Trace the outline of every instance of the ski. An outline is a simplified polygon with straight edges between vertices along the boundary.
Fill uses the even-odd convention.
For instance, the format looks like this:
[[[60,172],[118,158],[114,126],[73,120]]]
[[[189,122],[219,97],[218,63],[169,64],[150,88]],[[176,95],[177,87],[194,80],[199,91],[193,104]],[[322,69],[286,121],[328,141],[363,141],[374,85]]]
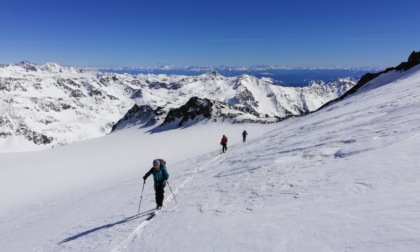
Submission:
[[[162,207],[158,208],[151,213],[151,214],[153,217],[157,215],[162,211]]]

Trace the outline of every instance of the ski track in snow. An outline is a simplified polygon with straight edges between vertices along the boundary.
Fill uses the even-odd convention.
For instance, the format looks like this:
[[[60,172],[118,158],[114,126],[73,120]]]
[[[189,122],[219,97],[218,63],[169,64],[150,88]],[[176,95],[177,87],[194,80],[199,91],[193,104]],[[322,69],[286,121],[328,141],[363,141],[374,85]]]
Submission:
[[[165,207],[174,200],[174,195],[176,195],[189,184],[193,181],[195,177],[205,171],[208,166],[218,161],[219,159],[238,147],[241,143],[228,147],[228,152],[222,154],[221,150],[214,151],[208,154],[205,154],[200,157],[195,157],[191,159],[183,161],[182,163],[190,163],[188,162],[193,161],[197,162],[188,165],[199,167],[186,172],[191,174],[185,179],[183,181],[165,200],[164,203]],[[111,251],[113,252],[124,251],[129,245],[133,241],[140,236],[143,231],[158,215],[150,215],[146,220],[142,221],[124,241],[118,246]],[[168,211],[166,207],[159,213],[159,215]],[[210,160],[203,164],[200,161],[202,160]],[[183,164],[178,164],[176,165],[180,166]],[[288,192],[284,194],[289,194]]]
[[[203,156],[212,156],[216,155],[216,157],[211,158],[208,162],[203,165],[197,167],[199,169],[195,169],[191,175],[187,178],[174,190],[172,195],[172,193],[166,198],[164,202],[164,206],[166,206],[174,199],[174,195],[176,195],[188,184],[193,180],[195,176],[205,169],[208,165],[212,163],[220,157],[220,155],[217,155],[218,151],[215,151],[210,154],[206,154]],[[134,230],[119,246],[111,251],[114,252],[123,251],[129,244],[131,242],[139,236],[142,232],[151,222],[151,221],[155,219],[158,215],[150,215],[147,219],[140,223]],[[159,215],[166,211],[166,209],[162,209]],[[169,185],[170,187],[170,182]]]
[[[0,219],[0,247],[5,247],[9,251],[35,251],[39,252],[60,251],[111,251],[111,249],[119,249],[122,243],[131,240],[130,236],[137,238],[144,228],[139,227],[149,216],[148,211],[141,210],[138,218],[132,213],[137,211],[141,191],[143,182],[138,173],[140,167],[147,167],[149,163],[139,162],[138,147],[134,148],[133,155],[127,155],[126,147],[121,147],[122,155],[112,152],[112,160],[118,160],[115,166],[111,164],[109,168],[126,169],[127,171],[123,177],[115,177],[108,181],[91,183],[81,190],[76,190],[63,193],[57,197],[46,197],[22,208],[17,208],[5,218]],[[183,151],[180,155],[186,155],[186,158],[179,158],[176,152],[173,156],[164,154],[169,160],[178,160],[170,165],[171,171],[170,185],[175,194],[192,181],[196,176],[202,172],[206,165],[218,159],[220,155],[220,146],[216,151],[212,142],[209,148],[198,148],[196,155],[190,156],[190,150],[187,155]],[[154,203],[154,192],[153,187],[149,182],[144,189],[143,199],[141,207],[146,210],[151,208]],[[84,171],[72,172],[82,178],[89,176],[94,176],[98,173],[106,172],[106,169],[98,168],[93,174],[86,165]],[[208,141],[213,142],[214,138],[212,132],[216,132],[217,137],[215,145],[219,146],[218,142],[221,130],[226,134],[223,127],[210,130]],[[165,192],[165,200],[171,200],[172,196],[168,186]],[[29,237],[25,243],[17,242],[15,238],[19,236]],[[103,150],[96,148],[99,152],[95,156],[107,155]],[[157,154],[141,154],[140,158],[152,156]],[[232,135],[237,130],[227,130],[227,135]],[[122,164],[121,160],[133,160],[127,164]],[[61,176],[56,181],[60,183],[66,176]],[[34,233],[42,227],[42,235]],[[159,148],[158,153],[165,153],[169,152]],[[80,154],[74,152],[73,157],[80,158]],[[52,188],[49,180],[45,188]],[[101,167],[95,160],[92,165]],[[76,163],[72,163],[71,167],[78,167]],[[46,238],[31,238],[34,236],[41,236]],[[167,213],[171,206],[163,211]],[[127,135],[132,140],[131,133]],[[257,135],[258,129],[252,136]],[[138,227],[139,233],[134,232]],[[232,143],[236,142],[232,136]],[[40,154],[49,154],[47,151]],[[191,140],[193,145],[196,140]],[[261,130],[260,134],[266,131]],[[172,152],[172,148],[167,148]]]

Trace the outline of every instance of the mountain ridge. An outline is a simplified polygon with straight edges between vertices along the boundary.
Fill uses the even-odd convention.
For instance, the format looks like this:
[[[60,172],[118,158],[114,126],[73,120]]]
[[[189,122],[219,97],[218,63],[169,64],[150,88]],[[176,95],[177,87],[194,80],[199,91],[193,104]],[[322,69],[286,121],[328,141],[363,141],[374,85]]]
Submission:
[[[116,123],[135,105],[144,106],[148,105],[153,110],[159,109],[161,114],[149,119],[143,126],[161,125],[170,109],[177,109],[184,105],[193,97],[210,100],[220,107],[214,117],[217,121],[226,120],[239,123],[250,122],[274,122],[289,116],[297,116],[310,112],[330,100],[335,98],[355,84],[355,80],[350,78],[328,83],[316,83],[307,87],[297,88],[277,86],[270,78],[257,78],[246,74],[234,77],[226,77],[215,71],[197,76],[139,74],[139,75],[104,73],[60,66],[54,63],[39,65],[27,61],[16,65],[0,65],[0,100],[7,105],[2,107],[0,113],[0,142],[4,149],[25,149],[17,146],[25,146],[44,145],[50,147],[90,139],[108,134]],[[124,125],[130,127],[139,123]]]
[[[394,67],[390,67],[380,72],[374,73],[368,73],[362,76],[355,86],[354,86],[346,92],[341,96],[335,99],[328,102],[319,108],[318,107],[317,111],[325,108],[332,104],[342,100],[351,95],[355,93],[360,89],[366,85],[368,83],[381,75],[387,73],[391,71],[398,71],[402,72],[406,71],[419,64],[420,64],[420,51],[416,52],[417,51],[412,51],[408,58],[406,62],[401,62],[398,66]]]

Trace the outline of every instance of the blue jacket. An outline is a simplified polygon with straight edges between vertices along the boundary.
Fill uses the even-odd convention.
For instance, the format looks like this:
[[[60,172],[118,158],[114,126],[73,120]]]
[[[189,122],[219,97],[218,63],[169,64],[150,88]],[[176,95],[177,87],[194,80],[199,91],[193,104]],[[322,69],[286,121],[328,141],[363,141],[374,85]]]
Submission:
[[[160,167],[157,171],[156,169],[152,167],[145,175],[143,178],[145,180],[151,175],[153,175],[154,181],[154,182],[159,184],[162,183],[166,182],[166,181],[169,177],[169,175],[166,169],[166,166],[164,162],[162,162],[160,163]]]

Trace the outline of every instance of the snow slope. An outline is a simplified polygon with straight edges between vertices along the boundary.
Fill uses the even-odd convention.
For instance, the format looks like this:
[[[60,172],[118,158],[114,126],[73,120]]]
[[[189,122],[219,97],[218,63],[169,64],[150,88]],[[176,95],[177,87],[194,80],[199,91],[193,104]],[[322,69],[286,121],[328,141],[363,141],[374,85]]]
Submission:
[[[238,125],[201,123],[192,127],[153,134],[134,128],[111,134],[107,136],[42,152],[0,154],[0,248],[4,251],[382,251],[417,251],[420,246],[420,197],[420,176],[418,148],[420,141],[420,65],[406,72],[389,72],[376,78],[355,94],[316,113],[270,125]],[[176,203],[167,187],[164,211],[153,219],[148,213],[155,205],[152,179],[145,184],[140,213],[136,217],[142,186],[142,177],[156,157],[167,158],[170,185],[176,196]],[[227,154],[220,154],[219,141],[223,133],[230,138]],[[242,144],[240,135],[244,128],[249,132],[249,140]]]

